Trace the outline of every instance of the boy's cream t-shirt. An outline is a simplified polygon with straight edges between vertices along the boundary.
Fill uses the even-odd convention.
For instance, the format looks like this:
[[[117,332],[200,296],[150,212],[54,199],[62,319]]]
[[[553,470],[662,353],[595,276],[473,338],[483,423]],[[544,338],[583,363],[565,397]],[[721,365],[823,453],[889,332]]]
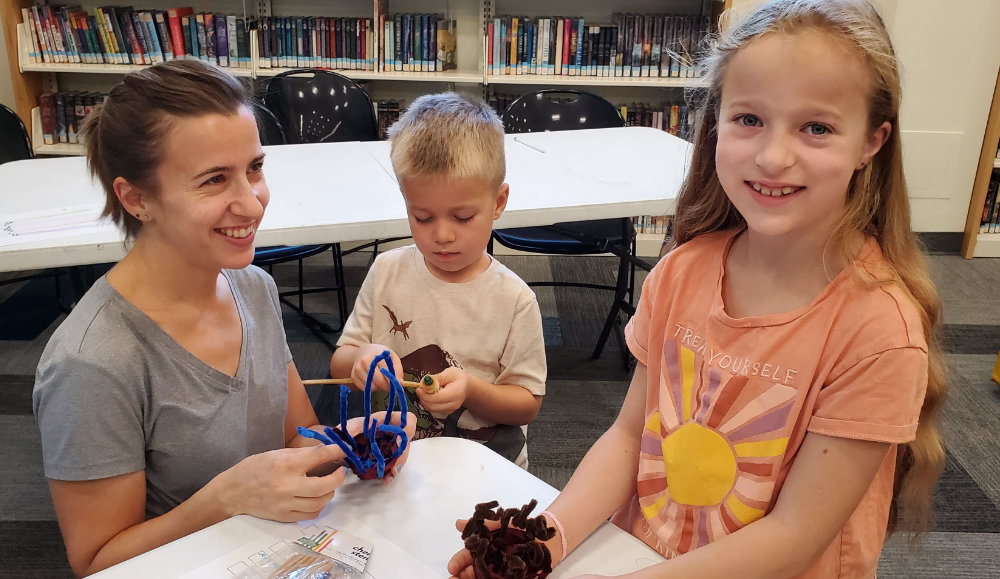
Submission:
[[[790,312],[735,320],[725,313],[721,290],[726,256],[737,229],[700,236],[667,255],[645,281],[638,310],[625,331],[632,354],[648,368],[645,421],[641,442],[637,494],[613,520],[668,557],[686,552],[733,532],[770,512],[806,432],[838,437],[886,442],[894,444],[855,513],[807,577],[874,577],[884,538],[892,492],[897,444],[913,440],[928,377],[927,348],[917,308],[897,284],[887,283],[866,290],[845,268],[808,306]],[[858,258],[866,272],[887,271],[876,241],[869,239]]]
[[[377,257],[364,280],[355,305],[337,345],[381,344],[391,348],[401,359],[406,380],[418,380],[425,374],[436,374],[449,367],[458,367],[491,384],[511,384],[523,387],[534,395],[544,395],[547,372],[540,310],[534,293],[516,274],[494,259],[487,270],[467,283],[449,283],[432,276],[415,244],[384,252]],[[512,443],[518,446],[508,457],[522,467],[527,467],[526,427],[510,432],[465,410],[449,416],[433,415],[418,405],[416,397],[408,391],[408,400],[418,419],[417,439],[441,435],[460,436],[507,449]],[[511,435],[520,437],[518,443],[509,441]]]

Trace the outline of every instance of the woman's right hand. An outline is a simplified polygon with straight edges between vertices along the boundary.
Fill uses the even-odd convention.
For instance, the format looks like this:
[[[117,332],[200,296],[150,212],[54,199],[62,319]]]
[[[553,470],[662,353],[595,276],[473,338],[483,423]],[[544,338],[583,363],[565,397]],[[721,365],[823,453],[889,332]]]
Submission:
[[[208,486],[214,486],[228,515],[247,514],[260,518],[284,522],[290,522],[315,518],[327,505],[344,481],[345,471],[341,466],[326,476],[308,476],[309,471],[344,459],[343,451],[335,445],[319,445],[300,448],[288,448],[273,450],[248,457],[212,480]]]
[[[399,382],[403,380],[402,363],[397,354],[388,348],[380,344],[366,344],[359,347],[356,354],[351,376],[354,385],[360,390],[364,390],[367,377],[372,360],[384,351],[389,350],[395,376]],[[373,389],[389,392],[389,380],[376,369],[372,384]],[[384,360],[379,362],[378,367],[388,369],[388,366]]]

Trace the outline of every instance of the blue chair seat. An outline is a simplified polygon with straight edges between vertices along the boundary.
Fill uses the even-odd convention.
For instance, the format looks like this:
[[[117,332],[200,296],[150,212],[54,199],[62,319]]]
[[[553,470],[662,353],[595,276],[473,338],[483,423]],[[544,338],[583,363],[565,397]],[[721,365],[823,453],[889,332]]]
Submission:
[[[289,261],[307,258],[325,251],[330,248],[330,244],[315,245],[277,246],[258,248],[255,251],[254,264],[260,266],[264,266]]]
[[[558,223],[550,226],[510,228],[494,231],[494,235],[501,244],[512,249],[528,252],[538,252],[562,255],[582,255],[608,252],[612,244],[628,243],[620,234],[608,233],[622,230],[621,219],[602,219],[599,220]]]

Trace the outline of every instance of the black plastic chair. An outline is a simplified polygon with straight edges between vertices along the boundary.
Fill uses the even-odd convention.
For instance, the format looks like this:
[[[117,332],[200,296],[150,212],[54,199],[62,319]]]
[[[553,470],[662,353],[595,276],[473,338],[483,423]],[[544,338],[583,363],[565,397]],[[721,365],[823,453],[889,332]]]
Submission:
[[[293,261],[297,261],[297,290],[279,292],[279,299],[298,313],[305,323],[321,341],[333,350],[334,346],[324,334],[341,330],[348,314],[346,289],[340,244],[323,244],[287,246],[277,246],[257,248],[255,252],[254,264],[266,268],[273,273],[273,265]],[[303,260],[330,250],[332,257],[335,286],[306,288],[304,283]],[[287,143],[286,133],[277,116],[264,104],[254,101],[253,105],[258,128],[258,132],[262,145],[281,145]],[[336,292],[339,320],[339,326],[333,327],[305,311],[304,306],[304,295],[325,292]],[[291,296],[297,296],[297,303],[290,300]]]
[[[14,111],[0,103],[0,164],[8,162],[34,158],[28,132],[24,124]]]
[[[549,226],[503,229],[494,231],[493,238],[506,247],[526,252],[566,255],[580,255],[612,253],[620,259],[615,286],[589,283],[560,281],[544,282],[528,282],[532,286],[568,286],[614,291],[614,298],[591,358],[600,356],[611,332],[623,311],[629,316],[635,313],[633,304],[635,267],[651,268],[649,264],[636,257],[636,238],[631,221],[628,217],[559,223]],[[566,90],[542,90],[516,98],[501,116],[506,133],[517,133],[622,127],[624,122],[617,108],[602,97],[589,92]],[[617,334],[626,364],[628,356],[622,337]]]
[[[35,158],[26,126],[14,111],[0,103],[0,164]],[[48,277],[54,278],[56,298],[63,310],[69,309],[61,303],[61,287],[58,279],[63,272],[57,268],[36,274],[13,277],[0,281],[0,286]]]

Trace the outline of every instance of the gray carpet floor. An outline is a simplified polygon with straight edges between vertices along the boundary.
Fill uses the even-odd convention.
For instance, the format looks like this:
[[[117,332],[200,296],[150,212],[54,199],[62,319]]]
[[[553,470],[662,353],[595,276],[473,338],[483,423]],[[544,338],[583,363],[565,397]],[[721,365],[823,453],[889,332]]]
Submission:
[[[951,393],[943,412],[941,425],[948,452],[948,463],[938,488],[936,528],[912,543],[902,536],[892,537],[883,552],[878,577],[1000,577],[1000,453],[995,432],[1000,422],[1000,387],[988,378],[1000,346],[1000,309],[996,291],[1000,284],[1000,260],[967,260],[948,254],[930,256],[930,265],[945,304],[944,342],[952,372]],[[53,312],[52,280],[40,280],[22,284],[0,285],[0,329],[13,324],[27,332],[8,331],[0,336],[0,539],[0,578],[71,577],[40,464],[40,448],[30,400],[34,369],[46,341],[63,317]],[[548,390],[540,414],[529,430],[530,472],[561,489],[590,445],[615,418],[628,384],[618,340],[610,339],[602,357],[592,361],[589,356],[608,309],[609,293],[568,288],[537,288],[544,323],[549,370]],[[613,281],[615,261],[611,258],[504,256],[500,259],[527,280],[576,279]],[[303,378],[326,378],[330,352],[290,309],[285,314],[286,335]],[[344,260],[351,304],[366,270],[368,255],[355,253]],[[336,326],[335,301],[330,293],[308,297],[307,310]],[[332,283],[327,258],[317,257],[306,263],[306,278],[318,284]],[[296,273],[293,265],[281,265],[273,271],[281,286],[291,286]],[[319,391],[313,388],[309,395],[317,401]]]

